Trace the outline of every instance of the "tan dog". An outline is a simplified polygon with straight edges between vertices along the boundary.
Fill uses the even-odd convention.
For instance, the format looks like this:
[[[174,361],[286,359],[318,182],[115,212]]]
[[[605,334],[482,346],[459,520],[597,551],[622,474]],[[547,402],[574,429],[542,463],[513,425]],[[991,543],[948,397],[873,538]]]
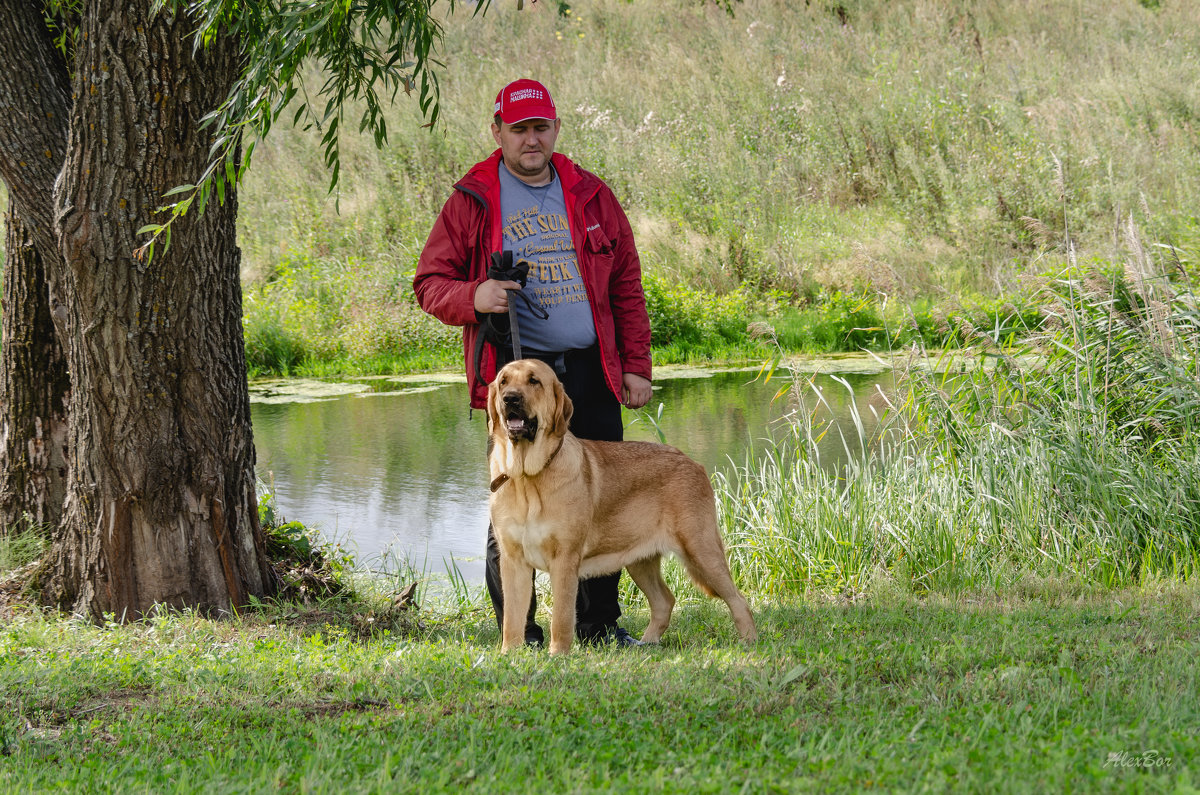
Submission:
[[[648,600],[652,616],[642,641],[657,643],[668,624],[675,601],[660,572],[661,555],[669,552],[678,556],[697,585],[710,596],[719,595],[728,605],[743,641],[755,641],[756,629],[746,601],[733,583],[718,528],[713,490],[704,469],[675,448],[653,443],[580,440],[567,430],[574,409],[554,371],[542,361],[526,359],[506,364],[489,388],[487,409],[490,435],[491,521],[499,547],[503,603],[503,651],[523,645],[525,616],[532,596],[532,568],[549,571],[553,596],[550,652],[567,653],[573,640],[578,580],[626,569]]]

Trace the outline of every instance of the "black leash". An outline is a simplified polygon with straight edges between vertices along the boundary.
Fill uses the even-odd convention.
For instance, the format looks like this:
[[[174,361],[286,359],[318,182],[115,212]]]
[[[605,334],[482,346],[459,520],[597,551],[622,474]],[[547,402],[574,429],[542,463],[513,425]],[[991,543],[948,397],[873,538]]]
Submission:
[[[489,342],[498,350],[503,347],[512,347],[515,359],[523,358],[520,340],[515,298],[523,300],[535,317],[545,320],[549,317],[547,310],[521,290],[508,289],[508,315],[492,313],[484,314],[474,350],[474,370],[476,380],[482,384],[487,384],[482,378],[482,353],[484,341]],[[524,260],[513,262],[513,254],[510,250],[491,254],[492,263],[487,272],[487,278],[499,281],[513,281],[519,283],[523,289],[526,285],[530,263]]]

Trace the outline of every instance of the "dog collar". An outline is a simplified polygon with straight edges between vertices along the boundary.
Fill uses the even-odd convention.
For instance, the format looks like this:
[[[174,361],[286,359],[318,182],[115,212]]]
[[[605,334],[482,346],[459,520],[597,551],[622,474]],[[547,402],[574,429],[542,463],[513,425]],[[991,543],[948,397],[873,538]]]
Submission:
[[[491,481],[489,487],[493,494],[512,478],[506,473],[502,473]],[[545,466],[549,466],[550,464],[561,450],[566,437],[564,437],[551,455],[547,460]]]

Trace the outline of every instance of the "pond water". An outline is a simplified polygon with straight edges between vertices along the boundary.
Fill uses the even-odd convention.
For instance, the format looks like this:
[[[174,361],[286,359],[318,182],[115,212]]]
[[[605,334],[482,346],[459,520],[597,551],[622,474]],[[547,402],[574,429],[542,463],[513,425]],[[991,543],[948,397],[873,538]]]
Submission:
[[[347,379],[340,382],[292,381],[260,382],[250,386],[259,478],[273,490],[279,515],[302,521],[353,553],[360,564],[376,570],[394,570],[402,560],[431,573],[445,572],[451,562],[468,583],[482,583],[487,520],[486,419],[482,411],[468,412],[465,381],[460,376],[428,375]],[[746,455],[759,441],[782,431],[797,403],[786,395],[776,397],[791,377],[780,369],[769,381],[755,368],[751,370],[660,368],[655,373],[654,395],[646,412],[625,412],[626,438],[658,442],[655,422],[667,441],[702,463],[710,472],[744,462]],[[891,371],[876,359],[853,356],[794,362],[796,373],[812,377],[825,398],[819,414],[838,423],[849,439],[858,440],[849,414],[855,404],[868,432],[884,402],[879,393],[892,385]],[[845,446],[835,431],[822,440],[822,460],[831,466],[845,460]]]

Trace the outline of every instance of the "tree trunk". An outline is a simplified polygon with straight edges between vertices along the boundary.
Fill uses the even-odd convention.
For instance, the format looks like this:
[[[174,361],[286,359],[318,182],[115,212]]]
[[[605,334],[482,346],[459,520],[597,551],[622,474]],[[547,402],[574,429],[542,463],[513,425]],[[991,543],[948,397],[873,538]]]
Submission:
[[[0,505],[0,535],[25,530],[31,522],[54,528],[60,519],[65,488],[68,378],[66,359],[52,321],[50,281],[62,269],[54,234],[53,185],[64,161],[70,100],[68,69],[53,43],[42,15],[42,3],[29,0],[0,0],[0,175],[10,191],[6,218],[6,260],[4,270],[3,350],[0,356]]]
[[[66,267],[68,354],[74,387],[71,394],[71,468],[64,517],[43,584],[46,599],[79,613],[134,618],[159,603],[219,614],[273,590],[273,576],[266,562],[258,520],[249,407],[241,321],[240,254],[235,237],[236,197],[227,189],[223,206],[212,200],[202,216],[194,212],[175,223],[169,250],[158,249],[150,262],[136,260],[137,229],[153,219],[166,191],[200,177],[212,138],[198,127],[201,116],[222,101],[236,76],[237,48],[231,39],[218,39],[194,54],[190,34],[196,25],[183,13],[151,12],[152,1],[85,0],[79,49],[76,58],[66,164],[56,189],[59,240]]]
[[[43,3],[36,0],[0,0],[0,175],[10,190],[10,212],[15,205],[44,262],[52,267],[59,257],[54,226],[54,183],[64,163],[68,119],[71,108],[71,85],[67,66],[55,45],[43,17]]]
[[[5,401],[0,417],[0,438],[4,467],[0,477],[0,535],[26,531],[31,525],[48,534],[58,526],[65,493],[66,473],[67,404],[70,388],[65,359],[52,322],[42,259],[16,209],[17,200],[12,197],[6,216],[6,260],[3,291],[3,353],[0,359],[0,383]]]

